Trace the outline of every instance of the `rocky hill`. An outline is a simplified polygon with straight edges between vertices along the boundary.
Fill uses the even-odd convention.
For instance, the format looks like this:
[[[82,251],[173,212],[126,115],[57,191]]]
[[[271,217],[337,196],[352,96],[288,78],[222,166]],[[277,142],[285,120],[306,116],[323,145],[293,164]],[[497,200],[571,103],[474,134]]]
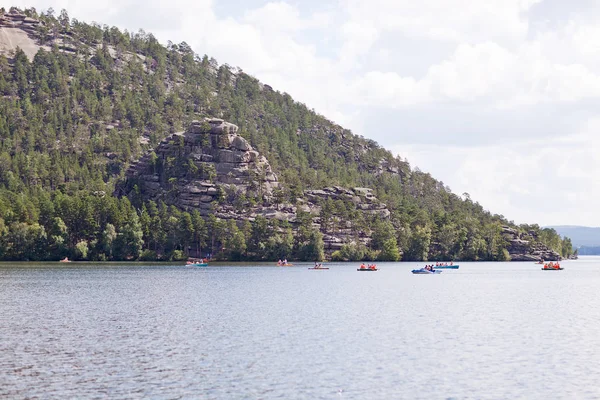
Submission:
[[[304,196],[297,198],[294,204],[281,202],[274,196],[274,190],[279,189],[279,182],[267,159],[252,148],[248,141],[238,134],[238,127],[221,119],[208,118],[202,121],[193,121],[186,131],[172,134],[161,141],[158,146],[130,165],[124,183],[117,188],[117,195],[131,196],[139,192],[144,198],[167,203],[188,211],[196,209],[205,217],[212,214],[221,219],[243,221],[254,221],[257,216],[295,223],[298,210],[311,214],[314,227],[324,232],[324,249],[330,254],[357,237],[350,223],[330,233],[321,221],[322,205],[329,200],[353,203],[357,210],[367,216],[377,216],[382,219],[389,219],[390,211],[376,197],[371,188],[343,188],[338,186],[305,191]],[[369,246],[370,236],[363,232],[357,236],[363,245]],[[244,201],[240,202],[241,198],[246,199],[261,198],[261,203],[248,204]]]
[[[150,34],[121,32],[117,27],[91,25],[70,19],[64,9],[57,18],[53,13],[14,9],[0,11],[0,205],[0,259],[48,259],[66,255],[82,259],[164,259],[209,253],[216,257],[234,259],[317,258],[399,260],[504,260],[557,259],[573,250],[553,230],[531,225],[516,225],[466,197],[454,194],[447,186],[376,144],[338,125],[242,71],[193,52],[185,42],[163,46]],[[40,253],[26,252],[21,240],[25,236]]]

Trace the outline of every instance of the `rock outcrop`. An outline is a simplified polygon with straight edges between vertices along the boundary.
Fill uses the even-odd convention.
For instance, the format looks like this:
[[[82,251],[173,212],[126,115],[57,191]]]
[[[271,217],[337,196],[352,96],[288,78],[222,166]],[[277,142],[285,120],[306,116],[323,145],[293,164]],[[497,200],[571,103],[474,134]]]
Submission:
[[[31,61],[40,48],[50,49],[49,47],[40,45],[37,38],[38,36],[37,31],[38,27],[44,23],[20,13],[15,9],[11,9],[8,13],[0,15],[0,54],[7,56],[19,46]]]
[[[131,165],[126,174],[129,190],[135,183],[146,198],[161,199],[184,209],[199,209],[204,216],[212,212],[226,211],[229,201],[224,201],[227,196],[234,198],[241,195],[269,199],[279,184],[276,176],[265,157],[260,155],[245,139],[237,134],[238,126],[219,119],[206,119],[202,121],[193,121],[187,131],[173,134],[162,140],[156,148]]]
[[[370,234],[357,228],[353,222],[347,219],[343,220],[337,215],[331,215],[332,222],[323,221],[322,206],[329,200],[339,200],[348,203],[367,216],[377,215],[382,219],[389,219],[391,213],[387,208],[386,204],[380,202],[373,193],[371,188],[363,188],[359,187],[351,188],[345,188],[338,186],[324,188],[320,190],[309,190],[305,191],[305,198],[299,201],[301,210],[311,213],[313,216],[313,225],[323,232],[323,236],[324,246],[327,253],[331,253],[342,248],[346,244],[354,242],[359,242],[368,246],[371,240]]]
[[[341,248],[344,244],[359,241],[367,246],[371,240],[369,233],[358,230],[352,221],[343,220],[335,211],[329,213],[328,221],[323,221],[323,206],[329,202],[341,202],[368,217],[376,215],[383,219],[389,218],[391,212],[375,196],[371,188],[333,186],[317,190],[306,190],[302,197],[296,199],[294,204],[275,201],[274,191],[279,187],[279,183],[266,158],[257,152],[238,132],[238,126],[215,118],[192,122],[186,131],[170,135],[161,141],[157,147],[132,164],[126,172],[127,181],[117,189],[119,194],[132,195],[138,190],[144,199],[160,200],[187,210],[197,209],[204,216],[214,214],[217,218],[254,221],[258,216],[295,223],[299,212],[305,212],[310,215],[312,226],[323,233],[326,252],[330,253]],[[259,200],[250,205],[237,201],[241,198],[254,198]]]
[[[535,236],[531,236],[533,232],[528,235],[521,234],[514,229],[504,226],[502,232],[503,235],[509,244],[507,249],[511,257],[511,261],[538,261],[542,260],[547,261],[558,261],[563,258],[555,251],[550,249],[541,243],[537,241]]]

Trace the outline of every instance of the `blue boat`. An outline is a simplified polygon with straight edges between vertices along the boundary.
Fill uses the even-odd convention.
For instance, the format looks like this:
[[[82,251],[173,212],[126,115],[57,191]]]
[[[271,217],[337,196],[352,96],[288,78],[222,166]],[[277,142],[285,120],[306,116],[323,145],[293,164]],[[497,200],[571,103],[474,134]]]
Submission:
[[[196,260],[192,259],[193,260],[189,260],[186,262],[186,266],[205,267],[209,266],[208,265],[208,262],[205,262],[205,260],[197,259]]]
[[[435,269],[433,271],[427,270],[424,268],[420,268],[422,269],[418,269],[412,270],[413,275],[414,274],[439,274],[443,272]]]
[[[436,266],[433,268],[438,269],[458,269],[459,267],[459,265],[444,265],[442,266]]]

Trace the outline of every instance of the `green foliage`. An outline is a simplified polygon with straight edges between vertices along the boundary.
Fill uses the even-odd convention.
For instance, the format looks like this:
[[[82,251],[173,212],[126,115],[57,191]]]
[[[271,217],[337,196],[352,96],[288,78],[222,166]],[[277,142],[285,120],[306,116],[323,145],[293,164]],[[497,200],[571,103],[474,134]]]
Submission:
[[[420,260],[427,261],[428,259],[429,249],[431,241],[431,232],[430,228],[426,227],[417,226],[414,230],[410,243],[405,255],[405,260]]]
[[[381,252],[379,253],[378,260],[385,261],[399,261],[401,257],[397,245],[396,240],[392,238],[386,240],[383,244]]]
[[[342,246],[340,250],[333,252],[331,258],[335,261],[343,261],[364,260],[367,250],[365,246],[361,244],[351,243]]]
[[[146,249],[144,250],[143,250],[140,256],[140,261],[154,261],[158,259],[157,254],[155,251],[147,249]]]
[[[324,261],[324,250],[323,235],[319,231],[315,230],[311,230],[308,236],[308,241],[299,244],[297,252],[297,258],[302,260]]]
[[[174,261],[182,261],[186,259],[187,257],[183,251],[181,250],[173,250],[170,257],[169,256],[169,260]]]
[[[75,246],[75,254],[77,259],[83,260],[87,259],[89,249],[87,241],[79,241]]]

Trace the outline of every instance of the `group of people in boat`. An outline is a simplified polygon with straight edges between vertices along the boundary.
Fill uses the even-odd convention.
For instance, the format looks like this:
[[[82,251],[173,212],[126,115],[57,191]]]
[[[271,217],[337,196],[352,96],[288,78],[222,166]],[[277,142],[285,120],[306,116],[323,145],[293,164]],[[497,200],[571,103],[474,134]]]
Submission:
[[[554,262],[556,263],[550,262],[548,264],[544,264],[544,269],[560,269],[560,266],[559,262]]]
[[[432,271],[432,273],[435,269],[434,270],[434,266],[433,264],[431,265],[427,265],[423,268],[428,271]],[[445,264],[438,263],[437,262],[435,266],[441,266]]]
[[[448,262],[443,263],[439,262],[437,262],[436,261],[435,266],[452,266],[453,264],[453,262],[447,263]],[[433,265],[432,266],[433,268]]]
[[[316,262],[315,261],[314,268],[315,269],[323,268],[322,263]]]
[[[188,264],[193,264],[208,263],[209,259],[208,258],[196,259],[191,258],[185,263]]]
[[[278,266],[284,266],[288,265],[288,263],[287,259],[284,259],[283,262],[280,258],[277,263]]]
[[[367,264],[363,263],[360,265],[360,269],[370,269],[374,270],[378,268],[377,267],[376,264],[371,264],[365,265]]]

